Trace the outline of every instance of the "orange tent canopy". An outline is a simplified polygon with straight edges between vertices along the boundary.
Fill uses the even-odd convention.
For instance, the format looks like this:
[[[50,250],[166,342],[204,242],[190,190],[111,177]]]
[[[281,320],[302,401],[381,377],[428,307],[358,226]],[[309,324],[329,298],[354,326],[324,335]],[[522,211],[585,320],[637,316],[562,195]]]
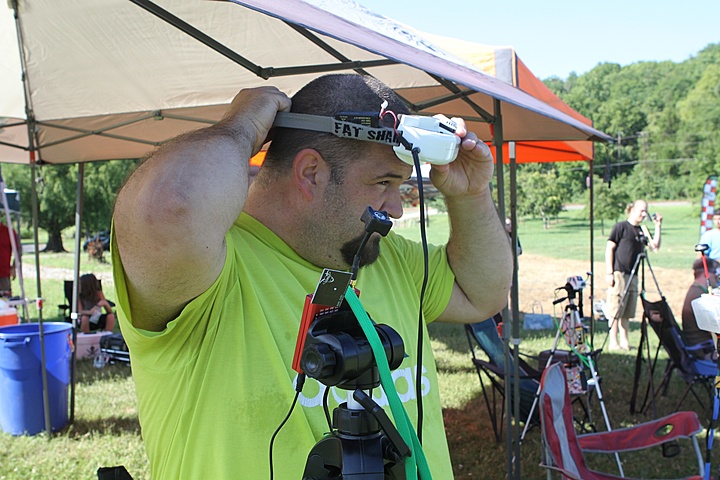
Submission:
[[[513,48],[484,45],[452,38],[422,33],[428,38],[456,56],[489,74],[525,92],[568,115],[591,127],[593,122],[574,110],[557,96],[539,79],[531,71],[520,59]],[[585,161],[593,159],[593,142],[589,141],[540,141],[516,142],[516,163],[572,161]],[[506,142],[503,147],[503,154],[504,163],[509,163],[509,147]],[[496,149],[491,146],[494,155]]]
[[[451,38],[422,33],[422,36],[427,37],[442,48],[489,74],[525,92],[568,115],[591,127],[592,121],[571,108],[549,89],[541,80],[537,78],[517,55],[512,47],[501,47],[484,45]],[[594,153],[594,143],[590,141],[533,140],[533,141],[515,141],[516,163],[576,161],[585,161],[592,160]],[[266,152],[262,151],[251,159],[250,166],[261,167]],[[503,163],[509,163],[509,142],[503,144]],[[405,89],[400,93],[407,98],[412,96],[407,90],[413,89]],[[495,147],[488,142],[496,159]]]

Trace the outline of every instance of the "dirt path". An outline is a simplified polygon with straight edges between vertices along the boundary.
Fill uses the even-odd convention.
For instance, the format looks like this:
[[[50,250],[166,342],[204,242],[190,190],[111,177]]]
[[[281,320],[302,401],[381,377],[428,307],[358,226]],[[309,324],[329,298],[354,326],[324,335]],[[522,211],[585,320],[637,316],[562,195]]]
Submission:
[[[531,312],[535,303],[535,312],[540,314],[538,304],[545,313],[553,314],[554,289],[565,285],[567,278],[574,275],[581,275],[585,278],[589,265],[587,261],[553,259],[536,255],[523,254],[519,258],[518,282],[519,288],[519,311],[524,312]],[[682,306],[687,290],[694,280],[690,268],[686,271],[653,267],[658,283],[670,306],[676,318],[680,323]],[[595,287],[595,298],[605,300],[607,287],[604,274],[605,270],[604,261],[595,262],[595,272],[597,276]],[[646,271],[646,278],[645,285],[649,300],[659,299],[656,286],[649,271]],[[590,297],[590,285],[584,290],[584,300],[586,308],[585,314],[589,315]],[[638,304],[637,317],[641,316],[641,306]]]

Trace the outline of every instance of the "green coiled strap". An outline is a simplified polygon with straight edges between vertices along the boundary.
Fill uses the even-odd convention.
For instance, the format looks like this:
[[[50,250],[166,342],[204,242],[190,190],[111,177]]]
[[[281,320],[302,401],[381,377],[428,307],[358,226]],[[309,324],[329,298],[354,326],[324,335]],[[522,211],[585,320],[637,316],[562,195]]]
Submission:
[[[405,461],[406,480],[417,480],[419,473],[422,480],[432,478],[421,444],[398,395],[394,385],[384,348],[371,320],[362,305],[353,288],[349,285],[345,298],[352,310],[370,344],[378,369],[382,385],[387,397],[396,427],[402,438],[410,448],[411,454]]]

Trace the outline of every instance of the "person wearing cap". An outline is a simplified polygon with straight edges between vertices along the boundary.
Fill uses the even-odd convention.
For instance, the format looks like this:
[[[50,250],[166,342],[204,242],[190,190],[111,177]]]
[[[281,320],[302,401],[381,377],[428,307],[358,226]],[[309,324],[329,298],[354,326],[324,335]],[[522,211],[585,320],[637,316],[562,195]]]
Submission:
[[[265,161],[252,184],[248,186],[248,161],[266,142],[278,111],[333,117],[340,112],[378,112],[384,100],[396,115],[409,113],[399,97],[389,88],[369,75],[327,75],[313,80],[290,99],[274,86],[240,90],[221,122],[166,143],[139,166],[118,194],[114,215],[112,252],[119,322],[130,351],[144,441],[153,479],[234,478],[270,478],[269,443],[293,402],[298,376],[291,367],[305,296],[314,292],[324,268],[348,271],[365,233],[360,217],[369,206],[394,218],[402,217],[400,186],[411,176],[413,167],[397,158],[391,146],[294,128],[274,128]],[[434,321],[469,323],[488,318],[505,307],[511,280],[512,260],[506,234],[491,197],[493,161],[489,148],[455,118],[461,148],[455,161],[447,165],[433,165],[429,178],[446,199],[452,234],[446,246],[429,247],[429,278],[421,311],[419,301],[424,279],[422,247],[391,232],[384,238],[374,232],[363,252],[356,286],[361,292],[362,303],[375,322],[387,324],[402,336],[407,355],[393,375],[398,392],[413,425],[417,425],[418,394],[423,401],[423,446],[433,478],[452,478],[453,474],[444,430],[436,369],[425,324]],[[329,430],[322,403],[326,392],[330,409],[344,401],[347,392],[307,379],[296,408],[274,442],[275,478],[300,478],[310,449]],[[386,394],[377,388],[372,395],[377,403],[387,409]],[[424,341],[421,363],[417,350],[419,325]]]

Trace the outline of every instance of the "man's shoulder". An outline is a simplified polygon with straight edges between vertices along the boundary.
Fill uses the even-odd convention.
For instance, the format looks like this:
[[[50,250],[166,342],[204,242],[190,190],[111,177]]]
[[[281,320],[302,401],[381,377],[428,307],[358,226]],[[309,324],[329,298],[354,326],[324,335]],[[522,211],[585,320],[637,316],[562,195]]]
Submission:
[[[618,222],[614,224],[611,230],[609,239],[612,240],[612,239],[622,235],[622,233],[626,230],[628,226],[630,226],[629,222],[625,221]]]

